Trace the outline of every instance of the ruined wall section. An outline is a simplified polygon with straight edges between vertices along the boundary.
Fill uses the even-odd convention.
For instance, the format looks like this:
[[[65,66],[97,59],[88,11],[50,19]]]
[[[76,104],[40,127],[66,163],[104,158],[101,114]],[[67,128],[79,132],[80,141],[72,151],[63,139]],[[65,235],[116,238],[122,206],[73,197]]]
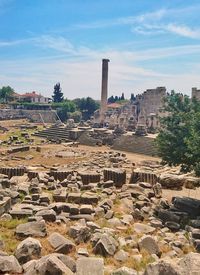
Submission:
[[[55,123],[57,119],[56,112],[57,111],[51,110],[32,110],[10,109],[0,109],[0,120],[17,119],[26,118],[33,122],[37,123],[41,123],[43,118],[44,123]],[[41,118],[42,115],[42,119]]]
[[[166,88],[164,87],[159,87],[155,89],[148,89],[142,94],[137,96],[137,99],[139,103],[139,106],[140,110],[144,110],[147,116],[152,113],[158,114],[159,109],[163,107],[163,101],[166,95]]]
[[[154,142],[154,138],[146,136],[134,136],[136,135],[129,136],[123,135],[116,139],[113,144],[112,149],[130,152],[135,153],[148,155],[155,156],[157,155],[156,147]]]
[[[200,100],[200,89],[198,89],[195,87],[193,87],[192,90],[192,98],[197,98],[195,99]]]
[[[115,150],[127,151],[128,152],[142,154],[146,155],[155,156],[157,155],[156,147],[154,141],[155,139],[151,137],[145,136],[139,136],[133,135],[129,136],[123,135],[113,140],[113,145],[110,147]],[[93,146],[97,145],[97,144],[102,142],[101,138],[97,139],[96,139],[91,136],[90,136],[88,132],[85,132],[81,134],[81,135],[78,139],[79,143],[84,145]]]
[[[96,139],[90,136],[88,132],[84,132],[79,136],[78,140],[81,144],[90,146],[94,146],[99,142],[100,144],[101,140],[102,139]]]

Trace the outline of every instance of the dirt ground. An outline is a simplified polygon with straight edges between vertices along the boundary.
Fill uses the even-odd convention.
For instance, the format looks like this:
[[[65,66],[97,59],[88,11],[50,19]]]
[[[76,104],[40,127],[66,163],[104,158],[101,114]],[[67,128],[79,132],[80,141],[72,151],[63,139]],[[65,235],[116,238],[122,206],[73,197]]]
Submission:
[[[22,165],[31,166],[46,167],[58,165],[65,165],[70,163],[77,162],[85,161],[89,160],[90,153],[95,152],[107,152],[113,150],[106,146],[98,147],[94,147],[90,146],[80,145],[76,148],[72,147],[68,147],[64,144],[41,144],[41,152],[36,152],[35,147],[36,146],[32,146],[30,151],[25,152],[21,152],[10,155],[1,156],[0,161],[0,166],[7,166],[14,167]],[[163,197],[168,199],[170,201],[173,196],[186,196],[194,198],[200,199],[200,188],[193,190],[184,188],[180,191],[174,190],[163,190]],[[6,121],[0,121],[0,125],[7,128],[9,131],[4,133],[0,133],[0,140],[4,140],[8,135],[16,131],[23,124],[27,124],[27,120],[10,120]],[[153,157],[145,155],[124,152],[129,160],[137,165],[141,162],[146,161],[160,161],[159,157]],[[61,158],[62,157],[56,157],[55,154],[62,151],[72,151],[79,152],[79,156],[73,156]],[[0,146],[0,153],[5,151],[10,147]],[[37,124],[37,126],[41,127],[41,124]],[[40,139],[38,139],[38,143],[40,143]]]

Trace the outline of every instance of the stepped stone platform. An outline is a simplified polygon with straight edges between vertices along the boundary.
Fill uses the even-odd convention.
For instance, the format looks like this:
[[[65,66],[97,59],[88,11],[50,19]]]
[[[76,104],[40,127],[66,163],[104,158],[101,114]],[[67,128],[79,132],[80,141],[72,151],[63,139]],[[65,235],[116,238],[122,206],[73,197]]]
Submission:
[[[41,131],[35,133],[34,136],[38,136],[39,137],[49,139],[47,140],[57,141],[59,140],[65,142],[72,141],[69,138],[69,131],[70,129],[65,126],[55,125],[54,125],[50,127]]]
[[[70,128],[65,125],[54,125],[49,128],[43,130],[34,134],[34,135],[39,137],[48,139],[48,140],[57,142],[57,141],[61,142],[65,142],[78,141],[84,145],[95,146],[100,144],[109,145],[112,149],[147,155],[156,156],[157,154],[156,148],[154,142],[155,135],[153,136],[145,136],[127,135],[123,135],[116,137],[110,132],[105,133],[105,131],[95,133],[95,129],[91,129],[91,127],[89,132],[87,127],[83,129],[75,128]]]

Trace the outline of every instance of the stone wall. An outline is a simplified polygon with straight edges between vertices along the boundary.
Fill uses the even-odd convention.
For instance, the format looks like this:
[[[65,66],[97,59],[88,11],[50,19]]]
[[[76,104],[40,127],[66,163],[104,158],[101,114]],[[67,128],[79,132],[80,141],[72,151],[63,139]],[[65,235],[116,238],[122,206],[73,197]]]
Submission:
[[[139,107],[140,111],[143,110],[147,116],[152,113],[158,114],[159,109],[163,107],[163,101],[166,95],[166,88],[164,87],[158,87],[155,89],[148,89],[140,95],[137,95],[137,100],[139,103]]]
[[[135,153],[147,155],[155,156],[157,155],[156,148],[154,142],[154,138],[146,136],[139,136],[131,135],[129,136],[123,135],[115,139],[113,139],[113,144],[111,147],[112,149],[117,150],[125,151]],[[85,132],[81,134],[81,136],[77,139],[80,143],[85,145],[94,146],[102,141],[99,137],[99,139],[95,139],[88,134],[90,133]]]
[[[146,136],[134,136],[136,135],[129,136],[123,135],[116,139],[113,144],[112,149],[125,151],[135,153],[149,155],[154,156],[158,153],[156,153],[156,148],[154,142],[154,138]]]
[[[101,142],[101,139],[94,139],[94,138],[90,136],[88,132],[84,132],[79,136],[78,140],[81,144],[85,145],[94,146],[99,142]]]
[[[33,122],[42,122],[42,119],[43,119],[44,122],[47,123],[55,123],[57,119],[56,112],[52,110],[30,110],[12,109],[0,109],[0,120],[14,119],[18,119],[25,118],[29,119]],[[42,117],[42,118],[41,120],[41,115]]]

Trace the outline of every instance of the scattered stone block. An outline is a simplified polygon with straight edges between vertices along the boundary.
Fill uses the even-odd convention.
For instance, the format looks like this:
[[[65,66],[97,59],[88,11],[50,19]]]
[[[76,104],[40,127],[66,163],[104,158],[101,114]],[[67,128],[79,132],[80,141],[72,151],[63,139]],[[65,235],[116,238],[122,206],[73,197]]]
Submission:
[[[104,273],[104,263],[103,259],[90,257],[84,258],[86,257],[82,257],[77,260],[77,275],[103,275]]]
[[[46,226],[44,221],[39,221],[37,222],[30,222],[23,224],[18,225],[16,228],[15,232],[16,236],[21,238],[25,238],[30,236],[31,237],[45,237],[47,235]]]
[[[13,273],[15,274],[22,273],[22,268],[19,263],[17,259],[12,255],[10,256],[0,256],[0,272],[3,273]]]
[[[48,240],[53,248],[55,249],[55,252],[60,253],[67,254],[74,250],[75,250],[75,244],[71,241],[66,238],[60,234],[55,232],[56,233],[52,233],[49,237]]]
[[[28,237],[20,243],[17,247],[15,251],[15,256],[18,260],[20,264],[23,264],[29,261],[33,258],[37,257],[38,258],[41,254],[41,249],[42,247],[39,241],[36,239],[29,237]]]

